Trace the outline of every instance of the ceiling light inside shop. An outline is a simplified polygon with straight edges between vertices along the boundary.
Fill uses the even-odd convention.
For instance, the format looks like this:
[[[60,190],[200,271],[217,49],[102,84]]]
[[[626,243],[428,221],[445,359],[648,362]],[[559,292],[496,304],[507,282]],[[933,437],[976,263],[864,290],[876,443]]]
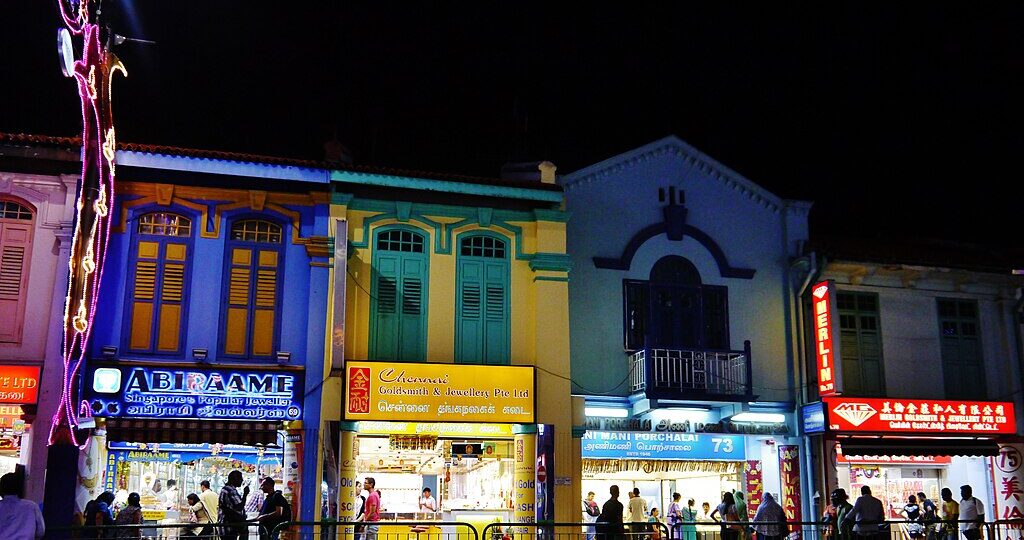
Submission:
[[[731,421],[737,422],[775,423],[781,423],[785,421],[785,415],[780,413],[769,413],[747,412],[742,412],[731,417]]]
[[[602,407],[585,407],[585,415],[589,417],[604,417],[625,418],[629,416],[629,412],[627,409]]]

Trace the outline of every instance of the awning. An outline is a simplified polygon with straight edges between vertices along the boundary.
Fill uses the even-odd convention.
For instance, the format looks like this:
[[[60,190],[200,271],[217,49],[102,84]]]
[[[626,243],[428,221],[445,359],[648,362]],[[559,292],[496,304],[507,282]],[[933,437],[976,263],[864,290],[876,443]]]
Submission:
[[[154,420],[132,419],[107,419],[107,440],[152,443],[215,443],[257,446],[275,445],[278,441],[277,432],[281,427],[280,422],[209,421],[205,420]]]
[[[911,438],[892,437],[883,436],[875,438],[840,438],[836,440],[841,444],[843,455],[886,455],[909,456],[994,456],[999,455],[999,446],[996,440],[986,439]]]

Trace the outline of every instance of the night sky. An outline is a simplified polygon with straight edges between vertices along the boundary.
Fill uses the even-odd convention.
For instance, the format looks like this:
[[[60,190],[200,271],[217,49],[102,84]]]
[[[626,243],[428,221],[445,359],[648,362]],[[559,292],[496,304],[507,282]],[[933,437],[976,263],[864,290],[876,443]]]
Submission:
[[[126,43],[116,50],[128,68],[129,78],[115,82],[114,103],[119,140],[321,159],[323,143],[336,136],[354,151],[356,163],[491,176],[508,160],[552,160],[563,174],[673,133],[780,196],[816,201],[811,224],[821,233],[860,236],[935,237],[975,243],[1016,242],[1022,179],[1019,161],[1024,151],[1024,4],[927,5],[750,3],[742,8],[677,2],[615,4],[572,2],[265,2],[117,0],[108,8],[118,33],[157,41],[156,47]],[[56,53],[57,7],[51,0],[4,0],[0,9],[3,74],[0,78],[0,131],[76,135],[80,120],[73,82],[60,74]]]

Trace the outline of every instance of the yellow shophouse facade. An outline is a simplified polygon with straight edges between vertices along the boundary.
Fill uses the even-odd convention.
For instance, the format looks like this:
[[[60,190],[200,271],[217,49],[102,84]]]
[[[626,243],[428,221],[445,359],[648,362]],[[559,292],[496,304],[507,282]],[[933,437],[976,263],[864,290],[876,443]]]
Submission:
[[[372,476],[381,492],[382,532],[388,532],[387,521],[426,520],[471,522],[481,528],[491,522],[577,521],[582,403],[574,422],[574,404],[570,394],[568,306],[569,259],[565,252],[567,215],[562,209],[562,191],[554,182],[554,165],[539,162],[534,177],[516,180],[387,174],[349,170],[332,172],[332,201],[329,228],[335,235],[328,322],[330,360],[326,362],[323,419],[337,421],[337,430],[328,429],[323,462],[323,516],[352,520],[363,504],[355,483]]]

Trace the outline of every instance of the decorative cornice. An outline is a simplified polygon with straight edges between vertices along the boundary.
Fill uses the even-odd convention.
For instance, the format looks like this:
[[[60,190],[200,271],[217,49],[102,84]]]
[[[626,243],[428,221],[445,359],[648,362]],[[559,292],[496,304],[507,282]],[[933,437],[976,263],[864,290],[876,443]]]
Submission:
[[[308,256],[311,257],[322,257],[326,258],[333,255],[333,243],[329,237],[325,236],[310,236],[304,245]]]
[[[560,182],[568,192],[580,185],[606,179],[648,161],[665,156],[677,156],[682,158],[686,164],[721,182],[726,186],[741,193],[759,205],[775,213],[780,212],[786,204],[784,200],[695,148],[676,136],[669,136],[633,150],[618,155],[572,173],[561,177]]]

